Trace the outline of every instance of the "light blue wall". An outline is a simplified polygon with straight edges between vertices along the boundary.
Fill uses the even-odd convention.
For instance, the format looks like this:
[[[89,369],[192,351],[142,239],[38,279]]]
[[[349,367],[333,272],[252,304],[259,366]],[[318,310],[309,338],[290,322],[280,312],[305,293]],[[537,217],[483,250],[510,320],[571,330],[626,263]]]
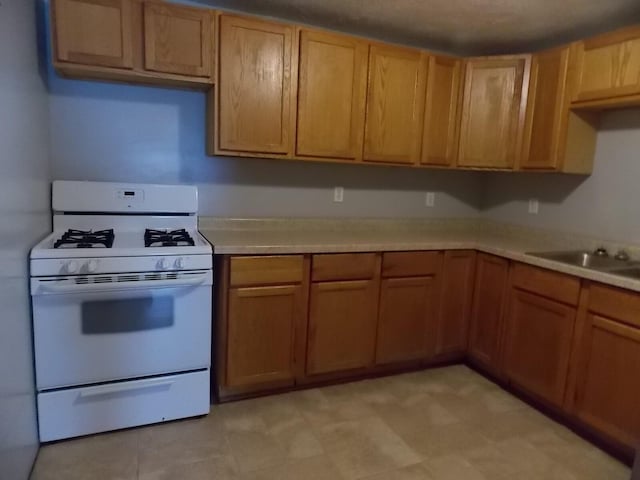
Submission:
[[[0,286],[0,479],[22,480],[27,478],[38,447],[34,393],[30,304],[28,288],[28,253],[31,246],[50,231],[49,194],[50,176],[48,154],[48,113],[46,89],[39,72],[36,26],[36,9],[34,0],[1,0],[0,6]]]
[[[594,171],[590,177],[549,174],[526,174],[513,176],[506,174],[491,174],[486,177],[483,215],[494,220],[579,233],[607,240],[640,244],[640,213],[638,207],[640,203],[640,109],[631,109],[607,113],[601,120],[597,141]],[[529,198],[538,198],[540,202],[539,215],[527,214]]]

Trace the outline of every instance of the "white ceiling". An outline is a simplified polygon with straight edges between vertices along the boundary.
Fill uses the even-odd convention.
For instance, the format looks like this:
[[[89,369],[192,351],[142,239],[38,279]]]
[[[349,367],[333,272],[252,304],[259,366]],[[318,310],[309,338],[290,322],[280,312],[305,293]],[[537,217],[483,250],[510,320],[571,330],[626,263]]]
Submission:
[[[198,2],[231,10],[278,18],[403,44],[415,45],[453,53],[474,54],[519,52],[550,46],[633,23],[640,23],[640,0],[197,0]]]

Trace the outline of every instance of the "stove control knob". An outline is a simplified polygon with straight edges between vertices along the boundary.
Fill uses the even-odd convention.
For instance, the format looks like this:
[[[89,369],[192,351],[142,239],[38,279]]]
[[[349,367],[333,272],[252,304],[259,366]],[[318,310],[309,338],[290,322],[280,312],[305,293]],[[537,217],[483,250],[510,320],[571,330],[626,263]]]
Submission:
[[[178,258],[175,260],[175,264],[174,264],[176,269],[183,269],[185,266],[185,262],[183,258]]]
[[[66,272],[72,274],[77,272],[78,270],[78,264],[76,261],[72,260],[70,261],[69,261],[65,264],[65,268]]]
[[[167,270],[169,267],[168,262],[166,259],[162,258],[157,263],[157,265],[158,269],[163,270]]]
[[[87,263],[86,267],[88,272],[90,273],[94,273],[97,271],[98,267],[98,261],[96,260],[91,260]]]

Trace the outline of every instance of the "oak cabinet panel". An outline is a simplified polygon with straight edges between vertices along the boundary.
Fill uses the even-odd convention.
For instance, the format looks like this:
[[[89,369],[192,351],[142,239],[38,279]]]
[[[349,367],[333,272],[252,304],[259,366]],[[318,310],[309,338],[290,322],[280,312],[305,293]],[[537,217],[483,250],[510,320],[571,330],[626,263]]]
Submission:
[[[466,61],[465,82],[461,116],[458,165],[463,167],[512,169],[519,157],[524,125],[524,116],[527,98],[530,63],[530,55],[493,57],[471,59]]]
[[[459,106],[462,68],[462,61],[456,58],[436,56],[431,56],[429,60],[425,107],[425,113],[421,160],[422,165],[443,166],[454,166],[458,147]]]
[[[436,350],[436,355],[457,354],[466,352],[468,339],[469,321],[473,292],[475,259],[476,255],[474,251],[446,251],[444,258],[440,298],[440,309],[438,323]]]
[[[225,15],[220,16],[218,84],[218,150],[234,152],[249,152],[286,155],[291,152],[292,124],[292,114],[290,110],[291,92],[293,27],[289,26]]]
[[[503,329],[503,315],[506,302],[507,283],[509,268],[509,262],[501,258],[485,254],[478,254],[476,264],[476,271],[473,310],[472,310],[468,351],[471,357],[496,374],[500,369],[501,340]]]
[[[434,344],[435,334],[437,326],[437,281],[435,276],[428,277],[394,278],[382,280],[380,299],[376,355],[376,364],[384,364],[423,359],[427,358],[432,352],[430,347]]]
[[[562,168],[564,158],[565,146],[561,143],[567,141],[567,133],[569,114],[569,104],[566,91],[569,56],[569,47],[564,47],[534,54],[532,61],[530,86],[526,121],[524,146],[519,168],[535,170],[557,170]]]
[[[175,5],[151,2],[144,4],[144,24],[145,38],[144,47],[145,69],[160,72],[192,76],[209,77],[211,74],[213,58],[212,45],[212,35],[213,15],[211,10],[193,8]]]
[[[232,256],[230,259],[230,286],[258,286],[292,284],[299,283],[303,281],[304,272],[303,255],[262,255],[260,256]]]
[[[338,158],[348,160],[356,160],[361,159],[364,124],[367,66],[367,43],[355,38],[306,30],[300,32],[300,47],[296,155],[303,156]]]
[[[374,44],[370,46],[369,57],[369,70],[363,158],[366,161],[405,164],[414,164],[419,162],[424,111],[424,103],[426,72],[427,68],[425,55],[419,51]]]
[[[640,27],[635,26],[575,43],[572,48],[572,59],[575,77],[573,101],[583,101],[603,99],[628,95],[640,94]]]
[[[293,385],[295,377],[295,350],[296,328],[300,316],[305,314],[302,302],[302,287],[298,285],[234,288],[229,290],[228,311],[227,370],[225,387],[253,387],[257,390],[264,388],[266,384],[282,386]]]
[[[568,397],[568,404],[572,412],[585,423],[625,446],[635,449],[640,442],[640,386],[631,373],[640,371],[640,294],[599,284],[591,284],[585,288],[587,301],[581,302],[578,333],[573,367],[576,371],[575,387]]]
[[[569,361],[576,316],[576,308],[513,288],[510,293],[508,314],[506,320],[506,332],[504,362],[504,371],[510,381],[542,399],[558,407],[562,406],[566,387]]]
[[[578,305],[581,285],[579,278],[554,271],[521,263],[514,263],[512,277],[512,285],[520,289],[571,305]]]
[[[313,283],[311,287],[307,357],[307,374],[312,375],[329,373],[372,366],[374,362],[377,316],[377,305],[379,289],[379,282],[375,280],[350,281]]]
[[[319,254],[313,255],[311,278],[313,282],[322,281],[355,280],[371,279],[378,274],[379,266],[379,254],[373,253],[343,253],[339,254]]]
[[[55,57],[57,61],[88,65],[129,69],[133,68],[133,44],[132,5],[131,0],[53,0],[52,7],[52,20],[53,37],[55,41]]]

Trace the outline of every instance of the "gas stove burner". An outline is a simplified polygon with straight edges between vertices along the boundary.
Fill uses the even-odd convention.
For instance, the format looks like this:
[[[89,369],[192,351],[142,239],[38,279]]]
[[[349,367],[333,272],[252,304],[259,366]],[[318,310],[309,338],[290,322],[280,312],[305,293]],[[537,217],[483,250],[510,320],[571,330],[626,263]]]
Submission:
[[[61,238],[55,241],[54,248],[66,246],[78,248],[92,248],[95,246],[99,246],[107,248],[111,248],[115,238],[113,229],[95,231],[86,231],[70,229],[63,234]]]
[[[173,230],[172,231],[164,230],[146,229],[144,235],[145,247],[170,246],[194,246],[195,244],[194,240],[185,229]]]

